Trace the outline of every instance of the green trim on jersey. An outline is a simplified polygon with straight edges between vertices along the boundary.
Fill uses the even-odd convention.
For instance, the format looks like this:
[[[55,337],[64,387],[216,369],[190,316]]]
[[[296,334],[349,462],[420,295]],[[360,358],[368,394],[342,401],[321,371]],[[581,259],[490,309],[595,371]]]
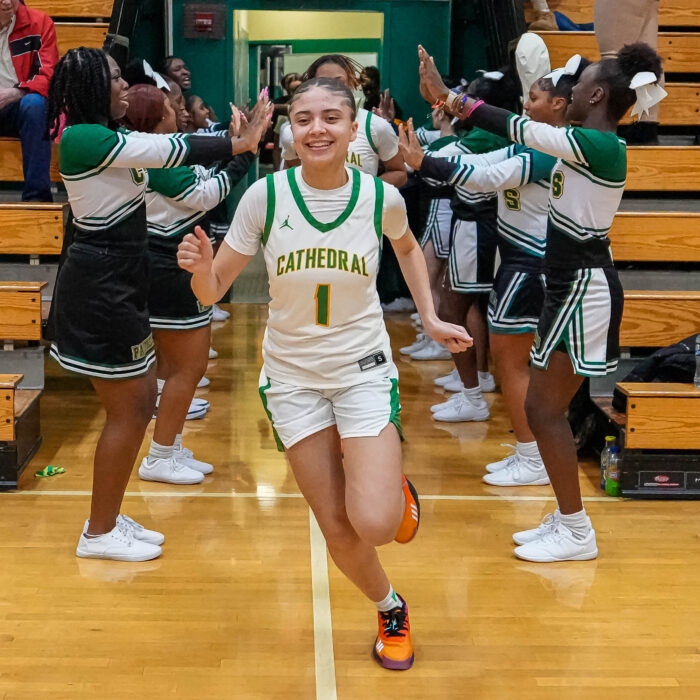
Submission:
[[[572,137],[577,147],[572,146],[575,153],[577,149],[581,151],[587,163],[587,168],[597,178],[612,183],[624,183],[627,171],[626,145],[624,141],[618,138],[615,132],[603,132],[592,129],[585,129],[581,127],[567,127],[567,136]]]
[[[269,238],[274,218],[276,198],[274,179],[274,175],[271,174],[266,175],[267,195],[267,201],[266,216],[263,234],[261,239],[262,245],[266,244]]]
[[[376,233],[381,246],[381,244],[383,233],[383,215],[384,193],[384,183],[380,178],[374,177],[375,194],[374,225]]]
[[[367,140],[373,152],[378,155],[378,150],[375,145],[371,133],[371,127],[372,113],[368,111],[366,121],[365,127]]]
[[[78,124],[67,128],[63,133],[60,141],[59,162],[59,170],[63,178],[73,180],[82,179],[99,173],[111,164],[126,144],[126,138],[121,134],[98,124]]]
[[[455,135],[448,135],[440,138],[434,141],[427,146],[427,151],[433,153],[431,152],[436,152],[449,145],[458,141],[459,141],[459,137]]]
[[[148,189],[159,193],[171,199],[178,198],[192,188],[197,185],[197,177],[190,167],[182,166],[181,167],[169,169],[148,169]]]
[[[300,168],[296,167],[287,170],[287,176],[289,185],[294,199],[300,211],[308,223],[318,230],[323,233],[330,231],[344,223],[352,213],[359,198],[361,179],[361,174],[359,170],[354,169],[350,169],[352,180],[352,190],[350,198],[345,209],[334,221],[327,223],[323,223],[319,221],[312,215],[303,199],[296,180],[296,171]],[[268,215],[270,202],[268,197]],[[268,186],[268,196],[269,194],[269,184]]]
[[[284,452],[285,448],[274,426],[274,421],[267,405],[267,398],[265,393],[271,386],[271,382],[268,378],[267,385],[259,387],[259,394],[266,414],[271,424],[274,438],[278,451]]]

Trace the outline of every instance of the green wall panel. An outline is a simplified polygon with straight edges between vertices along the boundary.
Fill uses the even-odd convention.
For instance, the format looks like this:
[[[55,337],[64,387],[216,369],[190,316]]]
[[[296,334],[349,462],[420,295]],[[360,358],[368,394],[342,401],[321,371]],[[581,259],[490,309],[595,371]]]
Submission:
[[[449,66],[450,52],[451,0],[301,0],[291,7],[287,0],[226,0],[227,12],[226,38],[220,41],[205,39],[183,39],[182,34],[182,2],[174,2],[173,23],[174,52],[186,61],[193,73],[193,90],[213,105],[219,114],[227,114],[229,100],[245,92],[237,83],[247,74],[248,68],[235,65],[244,53],[242,40],[234,47],[233,13],[236,9],[259,10],[282,10],[287,9],[325,11],[341,10],[375,11],[384,13],[384,43],[381,53],[382,87],[390,87],[397,100],[403,107],[405,116],[424,116],[427,107],[418,93],[416,45],[421,42],[430,47],[440,65]]]

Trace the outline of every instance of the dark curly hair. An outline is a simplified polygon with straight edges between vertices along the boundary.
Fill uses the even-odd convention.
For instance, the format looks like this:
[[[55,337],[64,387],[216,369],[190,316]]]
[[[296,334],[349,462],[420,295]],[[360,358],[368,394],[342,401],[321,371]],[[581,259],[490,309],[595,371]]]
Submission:
[[[492,78],[481,76],[477,78],[468,85],[468,95],[482,100],[487,104],[512,111],[518,103],[521,92],[520,83],[514,70],[507,65],[498,70],[503,74],[503,78],[496,80]]]
[[[94,123],[109,124],[111,107],[111,78],[106,54],[98,49],[81,47],[69,50],[57,63],[49,86],[47,110],[47,122],[50,138],[55,139],[59,134],[61,114],[65,114],[67,124]]]
[[[608,98],[608,115],[618,122],[636,101],[636,93],[629,86],[630,82],[636,73],[648,71],[654,73],[658,80],[662,74],[662,60],[655,50],[645,43],[642,42],[624,46],[618,53],[616,58],[602,60],[598,65],[597,81],[607,88]]]

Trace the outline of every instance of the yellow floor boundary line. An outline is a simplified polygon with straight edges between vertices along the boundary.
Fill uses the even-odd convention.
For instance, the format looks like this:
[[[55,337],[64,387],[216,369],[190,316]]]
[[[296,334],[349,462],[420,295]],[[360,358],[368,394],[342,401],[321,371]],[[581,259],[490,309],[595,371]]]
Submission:
[[[310,549],[313,607],[316,692],[316,700],[337,700],[337,695],[333,643],[327,552],[326,543],[324,537],[312,511],[309,508]]]
[[[238,492],[207,492],[193,493],[185,491],[167,491],[163,492],[137,491],[127,491],[124,496],[129,498],[142,497],[173,498],[231,498],[254,499],[266,501],[278,499],[303,499],[302,495],[297,493],[278,493],[273,495],[265,494]],[[557,499],[553,496],[481,495],[426,495],[420,494],[420,501],[470,501],[553,502]],[[30,496],[34,495],[51,496],[67,496],[86,497],[91,496],[91,491],[85,490],[63,491],[43,490],[23,491],[0,493],[0,499],[3,495],[12,496]],[[590,496],[581,498],[585,502],[610,502],[625,500],[608,496]]]

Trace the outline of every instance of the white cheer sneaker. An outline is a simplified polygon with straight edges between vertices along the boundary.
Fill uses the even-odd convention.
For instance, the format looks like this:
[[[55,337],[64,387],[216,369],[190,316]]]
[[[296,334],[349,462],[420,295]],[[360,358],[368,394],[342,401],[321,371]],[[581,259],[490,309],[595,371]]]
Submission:
[[[197,385],[197,388],[202,388],[206,387],[210,385],[210,380],[205,376],[203,376],[199,381]]]
[[[439,377],[434,380],[435,385],[443,387],[451,381],[457,379],[455,380],[460,380],[458,371],[456,368],[449,373],[449,374]]]
[[[212,320],[218,322],[225,321],[229,318],[231,314],[227,311],[221,308],[216,304],[212,304]]]
[[[453,392],[460,392],[464,389],[464,385],[458,374],[456,378],[451,380],[443,385],[444,391]]]
[[[195,459],[191,450],[183,447],[183,448],[174,450],[173,456],[175,460],[189,468],[202,474],[207,475],[213,472],[215,468],[211,464]]]
[[[428,342],[423,347],[409,355],[414,360],[440,360],[451,359],[452,355],[444,346],[430,338],[428,338]]]
[[[424,333],[420,333],[416,335],[416,340],[411,345],[400,348],[399,352],[403,355],[410,355],[415,352],[421,349],[431,340],[429,336]]]
[[[201,483],[204,479],[204,474],[189,467],[173,458],[167,459],[153,459],[149,457],[145,457],[142,461],[139,471],[139,476],[142,480],[169,483],[181,485],[191,485]]]
[[[529,458],[516,453],[509,464],[503,468],[487,474],[481,478],[485,483],[496,486],[515,486],[538,485],[548,485],[550,481],[542,460],[539,458]]]
[[[160,546],[136,538],[134,530],[120,515],[113,530],[97,537],[88,538],[82,533],[76,549],[76,556],[83,558],[92,558],[134,562],[151,560],[161,555],[162,551]]]
[[[491,373],[487,373],[486,377],[479,376],[479,384],[480,388],[483,393],[490,393],[495,392],[496,388],[495,378]]]
[[[451,395],[447,400],[440,403],[434,405],[430,407],[431,412],[434,413],[440,412],[450,404],[455,402],[459,400],[459,393]]]
[[[542,537],[554,529],[560,522],[560,512],[557,508],[554,513],[547,514],[542,520],[540,525],[536,528],[526,530],[517,532],[513,535],[513,541],[519,545],[524,545],[534,541]]]
[[[117,516],[117,523],[122,523],[132,530],[135,538],[153,545],[162,545],[165,540],[165,536],[160,532],[149,530],[128,516],[121,514]],[[84,522],[83,534],[87,533],[89,525],[89,519]]]
[[[448,401],[443,409],[433,414],[433,418],[438,421],[447,422],[484,421],[490,417],[488,405],[483,399],[476,401],[472,401],[462,393],[456,394],[455,401]]]
[[[591,528],[583,539],[576,538],[569,529],[560,522],[539,538],[528,543],[515,548],[514,553],[518,558],[529,561],[543,563],[566,561],[582,561],[595,559],[598,554],[595,531]]]

